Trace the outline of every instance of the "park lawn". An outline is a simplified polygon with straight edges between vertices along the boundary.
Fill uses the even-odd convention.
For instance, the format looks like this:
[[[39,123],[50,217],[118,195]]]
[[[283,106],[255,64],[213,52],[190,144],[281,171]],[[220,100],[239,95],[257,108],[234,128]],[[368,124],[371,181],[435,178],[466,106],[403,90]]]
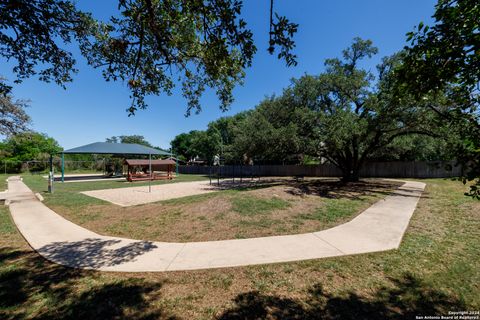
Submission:
[[[244,267],[182,272],[152,273],[106,273],[65,268],[45,261],[31,250],[12,224],[6,207],[0,207],[0,319],[7,319],[216,319],[415,319],[416,315],[445,315],[450,311],[480,310],[480,300],[480,202],[463,196],[463,192],[467,190],[461,183],[447,180],[424,180],[428,185],[413,216],[399,249],[392,251],[298,262]]]
[[[369,179],[358,183],[342,184],[336,179],[308,179],[300,182],[292,179],[262,179],[260,183],[250,184],[241,188],[219,191],[212,193],[129,207],[122,207],[78,193],[81,189],[99,189],[95,182],[70,183],[58,186],[53,195],[45,195],[45,204],[66,218],[100,234],[153,241],[182,242],[233,239],[310,232],[318,231],[347,221],[398,187],[402,183],[375,179]],[[26,176],[25,181],[31,188],[35,189],[37,181]]]
[[[148,186],[149,182],[129,182],[125,180],[110,180],[100,181],[78,182],[65,182],[67,183],[57,182],[54,183],[54,193],[52,194],[48,193],[48,181],[40,175],[24,174],[22,176],[23,180],[28,186],[32,190],[41,194],[45,198],[46,204],[54,206],[57,205],[64,205],[70,207],[75,207],[86,203],[95,204],[101,204],[106,202],[94,198],[88,197],[79,193],[82,191],[120,188],[124,188],[142,186]],[[152,185],[173,183],[193,181],[199,181],[208,179],[208,177],[201,175],[185,175],[181,174],[173,180],[157,180],[151,182]]]
[[[0,192],[3,191],[7,190],[8,186],[7,180],[10,175],[11,177],[11,174],[0,174]]]

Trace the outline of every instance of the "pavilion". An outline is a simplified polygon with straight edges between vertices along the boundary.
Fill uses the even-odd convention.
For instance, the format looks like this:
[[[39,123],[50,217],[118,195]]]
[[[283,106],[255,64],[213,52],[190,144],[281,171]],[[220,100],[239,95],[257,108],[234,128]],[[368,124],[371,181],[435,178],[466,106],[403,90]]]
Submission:
[[[138,144],[118,143],[97,142],[93,143],[70,149],[61,152],[61,181],[64,182],[64,154],[100,154],[123,155],[125,156],[130,155],[148,155],[150,163],[151,164],[151,160],[152,155],[168,156],[172,156],[172,154],[168,152],[153,148]],[[53,172],[53,158],[51,155],[50,162],[50,171]]]
[[[131,182],[134,181],[150,180],[169,179],[173,179],[173,172],[177,163],[174,161],[169,159],[159,160],[137,159],[125,159],[123,164],[127,166],[127,180]]]

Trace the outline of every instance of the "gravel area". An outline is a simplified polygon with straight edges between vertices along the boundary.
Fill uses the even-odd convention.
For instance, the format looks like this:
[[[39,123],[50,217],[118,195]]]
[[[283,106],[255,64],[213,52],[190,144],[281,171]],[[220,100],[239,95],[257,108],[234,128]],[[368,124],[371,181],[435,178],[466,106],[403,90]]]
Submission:
[[[113,203],[124,207],[160,201],[188,196],[209,193],[218,190],[218,188],[209,185],[209,181],[196,181],[192,182],[186,182],[170,183],[151,186],[151,192],[149,192],[149,187],[145,186],[125,188],[120,188],[88,191],[80,192],[83,194]]]

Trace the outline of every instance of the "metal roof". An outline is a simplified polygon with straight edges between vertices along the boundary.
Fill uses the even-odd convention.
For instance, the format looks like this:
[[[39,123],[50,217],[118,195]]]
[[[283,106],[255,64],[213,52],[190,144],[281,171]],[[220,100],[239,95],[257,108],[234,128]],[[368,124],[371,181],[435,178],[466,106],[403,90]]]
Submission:
[[[157,149],[148,147],[143,145],[136,144],[116,143],[99,142],[95,142],[90,144],[66,150],[61,153],[68,154],[111,154],[146,155],[171,155],[170,153]]]
[[[127,165],[134,166],[148,166],[150,163],[151,162],[147,159],[127,159],[123,162],[126,163]],[[176,165],[176,163],[175,161],[166,159],[167,160],[151,160],[152,167],[153,166],[158,165]]]

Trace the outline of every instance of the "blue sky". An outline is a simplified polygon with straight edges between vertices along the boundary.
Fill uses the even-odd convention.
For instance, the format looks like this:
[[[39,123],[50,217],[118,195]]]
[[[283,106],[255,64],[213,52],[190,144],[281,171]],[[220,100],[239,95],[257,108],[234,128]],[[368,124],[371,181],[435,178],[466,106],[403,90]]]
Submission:
[[[244,0],[244,16],[254,35],[258,51],[254,59],[253,66],[246,71],[245,85],[234,90],[235,101],[228,112],[222,113],[215,95],[208,91],[202,100],[203,111],[199,114],[185,118],[186,103],[177,89],[172,96],[148,97],[149,108],[138,112],[134,117],[128,117],[126,109],[130,102],[125,84],[104,82],[100,71],[87,66],[83,58],[76,54],[79,72],[65,90],[54,84],[42,83],[34,77],[14,87],[14,96],[18,98],[32,100],[27,111],[33,121],[32,130],[45,133],[54,138],[66,149],[97,141],[103,141],[108,137],[120,135],[141,134],[154,145],[167,148],[176,134],[196,129],[205,129],[208,123],[222,116],[232,115],[243,110],[254,108],[265,96],[280,92],[288,85],[292,77],[298,77],[306,73],[315,74],[323,71],[323,59],[340,56],[341,50],[348,47],[354,37],[371,39],[379,49],[379,54],[367,63],[366,67],[373,70],[382,57],[402,49],[405,44],[405,34],[421,21],[430,23],[436,1],[428,0],[337,0],[333,1],[319,0],[275,0],[276,10],[300,25],[295,39],[297,45],[295,52],[298,56],[298,66],[287,68],[283,62],[268,54],[266,50],[268,43],[268,0]],[[103,19],[115,12],[117,2],[113,0],[96,1],[78,1],[78,7],[93,12],[95,17]],[[12,80],[11,63],[0,62],[0,74]]]

